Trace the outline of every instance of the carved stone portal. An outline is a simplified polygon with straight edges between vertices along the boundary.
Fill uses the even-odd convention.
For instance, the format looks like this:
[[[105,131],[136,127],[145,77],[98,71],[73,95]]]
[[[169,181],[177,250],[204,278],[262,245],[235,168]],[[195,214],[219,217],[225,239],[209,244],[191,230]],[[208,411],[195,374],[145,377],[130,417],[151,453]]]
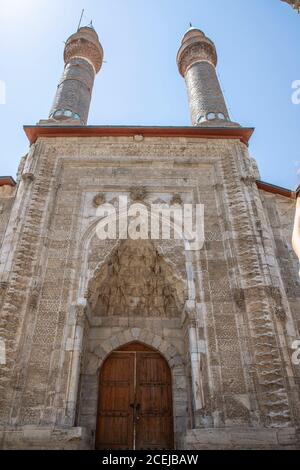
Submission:
[[[96,270],[96,274],[89,285],[87,297],[93,312],[98,316],[134,316],[171,317],[180,316],[184,305],[185,297],[185,284],[174,272],[172,268],[158,252],[151,242],[142,240],[138,241],[126,240],[118,246],[103,265]]]

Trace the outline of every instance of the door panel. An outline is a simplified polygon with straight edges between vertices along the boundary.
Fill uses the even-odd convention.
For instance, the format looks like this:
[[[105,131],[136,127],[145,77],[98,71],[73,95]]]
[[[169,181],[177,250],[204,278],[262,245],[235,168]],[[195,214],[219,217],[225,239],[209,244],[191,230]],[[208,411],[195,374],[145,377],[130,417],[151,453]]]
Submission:
[[[100,387],[98,411],[98,418],[96,440],[96,449],[133,449],[133,409],[129,406],[134,400],[134,373],[135,359],[132,354],[121,354],[113,353],[103,365],[100,376]]]
[[[171,373],[168,365],[164,358],[157,352],[138,343],[128,345],[112,354],[105,362],[100,373],[99,386],[99,398],[96,443],[96,449],[116,450],[133,449],[173,449],[173,415],[171,379]]]
[[[136,449],[173,449],[173,425],[172,406],[171,383],[171,374],[167,362],[157,353],[139,353],[137,356],[137,365],[136,400],[139,406],[137,423],[136,428]]]

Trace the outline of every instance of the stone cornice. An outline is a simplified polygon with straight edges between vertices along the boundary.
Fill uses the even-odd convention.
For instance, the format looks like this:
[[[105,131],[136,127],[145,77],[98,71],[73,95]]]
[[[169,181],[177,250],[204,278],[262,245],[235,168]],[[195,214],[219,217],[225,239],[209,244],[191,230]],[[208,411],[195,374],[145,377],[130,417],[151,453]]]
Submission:
[[[287,198],[294,199],[297,197],[297,193],[299,194],[299,187],[295,192],[286,188],[281,187],[259,180],[257,181],[256,181],[258,189],[268,192],[272,194],[280,195]]]
[[[0,186],[8,186],[15,187],[16,185],[16,181],[10,176],[0,176]]]
[[[111,136],[115,137],[122,136],[133,137],[140,135],[147,137],[177,137],[215,139],[236,139],[247,145],[254,131],[254,128],[232,127],[221,128],[205,127],[144,127],[136,126],[132,127],[128,126],[46,126],[35,126],[25,125],[24,130],[31,144],[35,143],[40,137],[96,137]]]

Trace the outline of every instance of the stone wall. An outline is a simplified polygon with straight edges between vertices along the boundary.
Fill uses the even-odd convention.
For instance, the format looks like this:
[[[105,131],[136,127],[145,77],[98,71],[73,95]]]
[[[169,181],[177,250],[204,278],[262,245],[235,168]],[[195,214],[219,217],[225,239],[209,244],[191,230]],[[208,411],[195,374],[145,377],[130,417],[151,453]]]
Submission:
[[[285,197],[268,193],[261,191],[261,196],[265,212],[269,225],[271,226],[273,238],[274,254],[280,270],[281,278],[290,308],[294,319],[297,324],[298,332],[300,329],[300,283],[298,274],[299,270],[299,265],[297,257],[294,252],[292,246],[292,237],[295,212],[295,200]],[[285,316],[285,309],[284,306],[277,312],[279,316]],[[298,377],[297,382],[300,383]],[[299,377],[299,370],[297,376]]]
[[[16,436],[13,446],[26,447],[23,430],[27,427],[46,430],[82,428],[92,448],[95,429],[98,373],[104,358],[119,345],[135,340],[154,346],[166,357],[172,370],[176,445],[182,448],[186,429],[234,429],[295,427],[298,423],[299,398],[295,378],[297,374],[291,363],[291,343],[298,335],[295,313],[289,302],[283,278],[284,274],[276,259],[272,232],[255,181],[256,175],[245,145],[234,140],[211,140],[200,138],[139,137],[40,138],[27,157],[0,259],[1,279],[8,286],[3,298],[0,333],[7,343],[7,362],[0,379],[0,423],[6,432],[2,447],[12,447],[11,436]],[[155,296],[142,280],[130,280],[142,268],[131,248],[110,240],[103,242],[96,238],[98,200],[114,203],[119,195],[126,195],[133,201],[137,194],[143,194],[145,203],[173,200],[205,204],[205,243],[200,251],[186,251],[180,240],[148,242],[136,250],[147,260],[145,265],[160,272]],[[115,293],[109,289],[126,287],[126,295],[119,297],[123,310],[112,302]],[[123,259],[131,260],[132,271],[121,275],[127,264]],[[62,439],[61,448],[69,446]],[[114,281],[109,284],[108,273]]]
[[[12,205],[14,200],[15,192],[15,188],[10,186],[3,186],[1,187],[0,188],[0,245],[1,245],[9,218],[11,210]]]

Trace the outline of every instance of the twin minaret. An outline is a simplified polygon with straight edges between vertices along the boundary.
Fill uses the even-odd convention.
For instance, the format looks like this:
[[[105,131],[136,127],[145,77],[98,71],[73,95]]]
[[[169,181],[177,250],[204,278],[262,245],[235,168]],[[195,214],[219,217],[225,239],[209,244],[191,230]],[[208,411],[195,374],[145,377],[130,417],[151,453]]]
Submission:
[[[103,49],[99,41],[98,35],[92,26],[89,26],[81,28],[67,40],[65,47],[64,54],[65,69],[57,90],[56,94],[49,118],[61,122],[68,124],[86,125],[87,123],[94,82],[96,74],[100,71],[103,61]]]
[[[182,39],[182,43],[177,55],[177,63],[180,74],[185,78],[188,94],[191,118],[193,126],[209,126],[213,127],[238,126],[230,121],[229,114],[216,72],[217,58],[217,54],[215,46],[213,42],[205,36],[203,32],[195,28],[191,27],[186,33]]]
[[[195,28],[191,27],[184,36],[177,57],[178,70],[185,79],[188,93],[192,125],[203,127],[219,127],[238,126],[238,124],[231,122],[222,91],[216,74],[217,56],[216,49],[212,41],[206,37],[204,33]],[[65,69],[56,94],[49,118],[49,122],[53,124],[80,125],[86,125],[87,123],[95,76],[100,71],[103,61],[103,50],[96,32],[91,25],[81,28],[67,40],[64,52]]]

